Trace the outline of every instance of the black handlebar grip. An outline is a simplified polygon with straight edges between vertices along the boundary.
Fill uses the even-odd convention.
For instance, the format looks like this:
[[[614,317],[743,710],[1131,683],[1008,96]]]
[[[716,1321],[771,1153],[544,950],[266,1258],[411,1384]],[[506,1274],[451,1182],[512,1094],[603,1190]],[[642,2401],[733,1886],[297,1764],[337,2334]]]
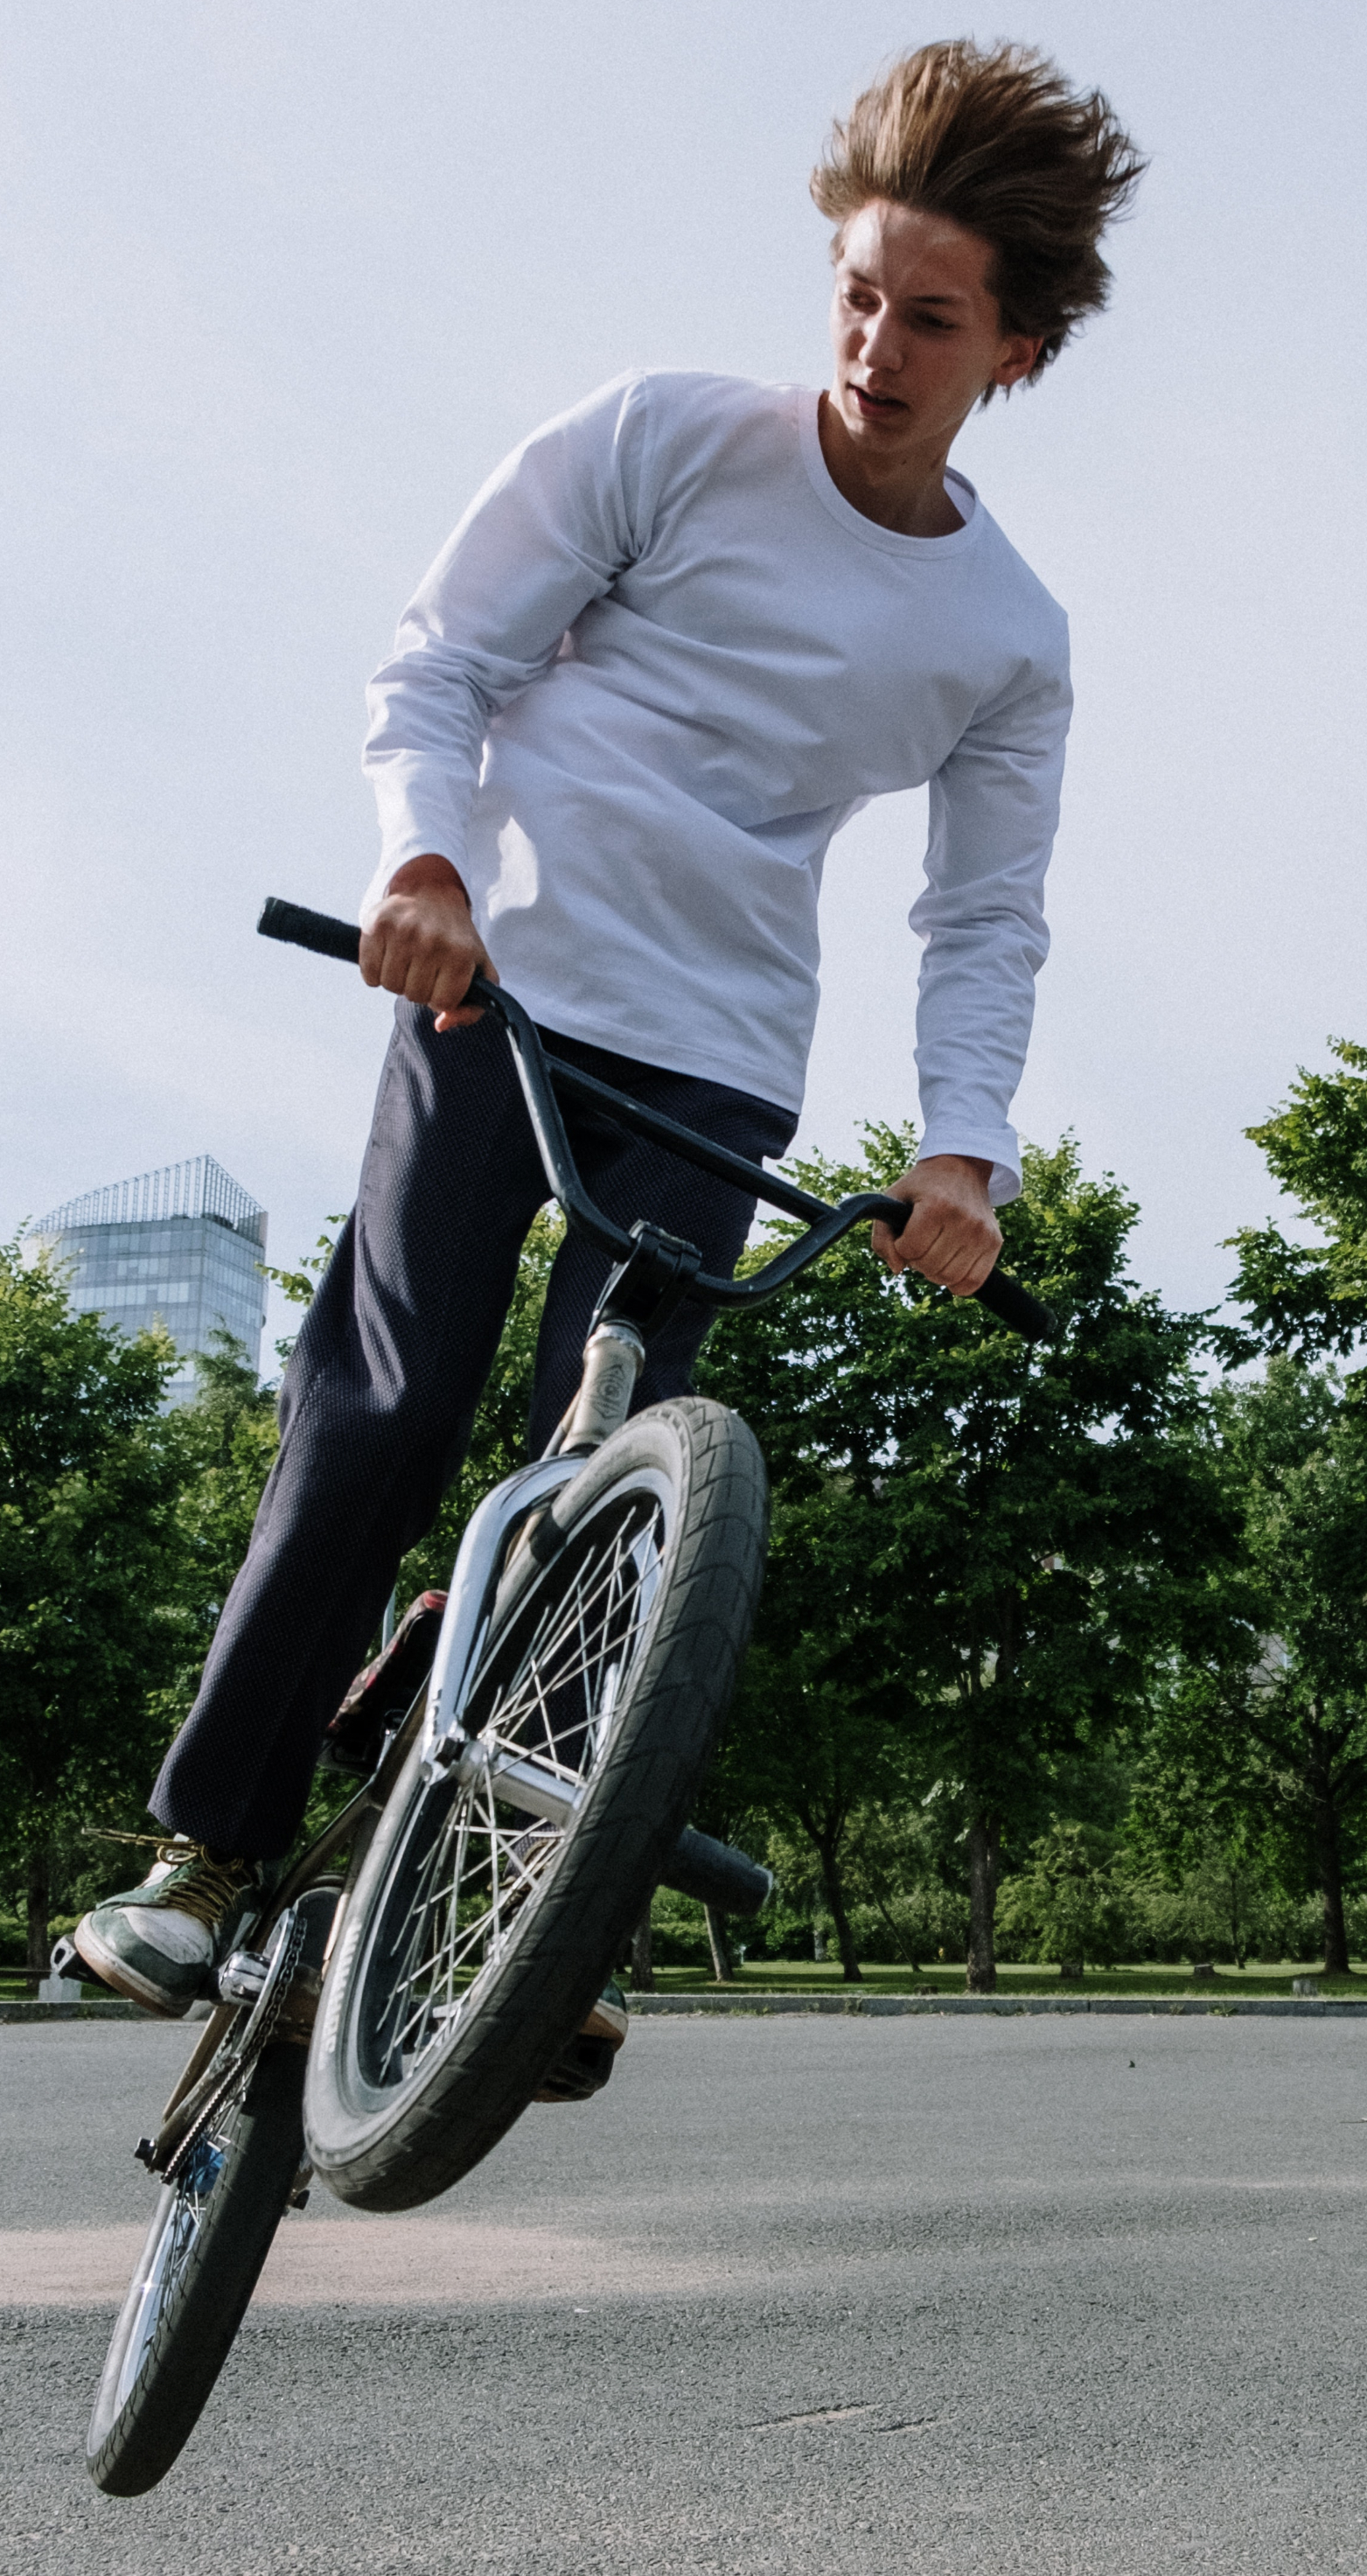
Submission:
[[[290,943],[345,962],[358,964],[361,934],[358,926],[275,897],[266,898],[257,926],[259,934]]]
[[[1014,1277],[994,1269],[975,1293],[978,1302],[1014,1331],[1032,1343],[1055,1338],[1058,1330],[1057,1319],[1052,1310],[1037,1299]]]

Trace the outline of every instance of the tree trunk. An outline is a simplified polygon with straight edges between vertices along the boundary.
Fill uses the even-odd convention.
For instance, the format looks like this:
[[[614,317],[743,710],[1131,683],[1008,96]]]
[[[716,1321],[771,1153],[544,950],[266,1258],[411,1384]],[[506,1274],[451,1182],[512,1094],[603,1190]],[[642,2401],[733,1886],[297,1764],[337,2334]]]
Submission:
[[[1324,1933],[1324,1974],[1342,1976],[1349,1974],[1348,1942],[1344,1912],[1339,1823],[1331,1792],[1325,1791],[1316,1802],[1316,1849],[1322,1901]]]
[[[1316,1866],[1321,1896],[1324,1933],[1324,1974],[1346,1976],[1349,1972],[1347,1932],[1344,1914],[1340,1820],[1334,1770],[1334,1746],[1330,1732],[1324,1725],[1321,1704],[1315,1700],[1308,1730],[1310,1741],[1307,1782],[1313,1801]]]
[[[43,1979],[51,1973],[49,1926],[51,1903],[50,1855],[46,1845],[37,1845],[30,1850],[27,1867],[27,1971],[30,1978]]]
[[[835,1929],[844,1982],[862,1982],[862,1975],[845,1899],[838,1863],[838,1834],[832,1833],[818,1840],[823,1890]]]
[[[713,1963],[714,1977],[718,1983],[730,1983],[735,1981],[735,1968],[726,1916],[709,1905],[705,1909],[707,1927]]]
[[[1242,1972],[1246,1964],[1246,1948],[1240,1914],[1239,1893],[1239,1881],[1237,1869],[1231,1865],[1229,1872],[1229,1908],[1231,1937],[1236,1969]]]
[[[995,1916],[1001,1817],[989,1817],[975,1807],[968,1828],[970,1927],[966,1966],[966,1990],[974,1994],[992,1994],[996,1991]],[[995,1669],[992,1689],[995,1698],[1008,1687],[1015,1666],[1019,1604],[1016,1594],[1007,1587],[995,1596]],[[973,1751],[979,1730],[976,1703],[983,1691],[980,1639],[975,1634],[969,1665],[970,1724],[968,1732],[969,1778],[973,1776]]]
[[[875,1892],[873,1901],[877,1910],[887,1926],[895,1948],[903,1961],[911,1967],[914,1973],[920,1974],[919,1963],[908,1947],[883,1896]]]
[[[970,1921],[966,1984],[969,1993],[990,1994],[996,1990],[996,1972],[994,1934],[1000,1823],[978,1815],[971,1820],[968,1833]]]
[[[639,1992],[654,1992],[651,1906],[648,1904],[632,1936],[630,1956],[630,1971],[633,1990]]]

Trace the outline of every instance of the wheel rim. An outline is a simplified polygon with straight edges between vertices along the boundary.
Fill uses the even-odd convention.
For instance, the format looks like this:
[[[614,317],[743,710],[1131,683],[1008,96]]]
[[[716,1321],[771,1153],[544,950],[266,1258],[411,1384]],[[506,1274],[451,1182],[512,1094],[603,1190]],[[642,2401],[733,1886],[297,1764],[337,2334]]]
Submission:
[[[218,2184],[229,2152],[227,2135],[199,2139],[175,2183],[165,2186],[128,2295],[98,2400],[92,2438],[102,2440],[133,2393],[164,2316],[178,2293],[202,2226],[210,2196]]]
[[[668,1536],[666,1483],[637,1472],[628,1489],[607,1496],[520,1607],[486,1659],[462,1718],[468,1735],[478,1737],[479,1761],[472,1778],[436,1781],[416,1803],[356,1988],[354,2072],[361,2093],[390,2107],[404,2087],[428,2075],[433,2052],[447,2048],[534,1913],[566,1845],[566,1828],[518,1808],[495,1772],[500,1753],[531,1760],[570,1797],[579,1797],[602,1765],[620,1719],[627,1682],[639,1660],[660,1586]]]

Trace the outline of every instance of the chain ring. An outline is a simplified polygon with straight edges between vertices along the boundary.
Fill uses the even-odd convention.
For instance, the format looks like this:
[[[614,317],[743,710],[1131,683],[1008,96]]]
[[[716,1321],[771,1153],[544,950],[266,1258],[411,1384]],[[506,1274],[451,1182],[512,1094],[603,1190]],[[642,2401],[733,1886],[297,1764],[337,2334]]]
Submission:
[[[227,2071],[188,2126],[161,2172],[161,2180],[172,2186],[180,2179],[191,2153],[221,2112],[245,2093],[257,2063],[273,2033],[301,1958],[307,1934],[307,1923],[300,1908],[292,1908],[264,1990],[251,2009]]]

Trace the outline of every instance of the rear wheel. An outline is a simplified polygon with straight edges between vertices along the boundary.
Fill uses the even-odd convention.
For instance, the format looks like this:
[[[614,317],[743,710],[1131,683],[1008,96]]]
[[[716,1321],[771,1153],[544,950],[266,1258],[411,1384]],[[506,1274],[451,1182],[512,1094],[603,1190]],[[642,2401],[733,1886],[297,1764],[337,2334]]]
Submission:
[[[262,2053],[244,2101],[232,2105],[196,2141],[175,2180],[162,2185],[154,2218],[110,2345],[87,2439],[87,2464],[96,2484],[112,2495],[142,2494],[165,2475],[189,2437],[227,2357],[291,2193],[303,2157],[302,2096],[305,2051],[295,2043],[279,2043]]]
[[[657,1406],[622,1427],[555,1498],[529,1544],[511,1557],[460,1714],[469,1749],[455,1769],[435,1772],[415,1748],[386,1808],[346,1914],[311,2050],[304,2108],[309,2154],[334,2192],[368,2209],[411,2207],[450,2186],[497,2142],[535,2094],[617,1963],[685,1820],[734,1685],[762,1579],[766,1517],[764,1469],[754,1439],[737,1416],[697,1398]]]
[[[199,2418],[235,2338],[281,2218],[295,2193],[304,2158],[302,2100],[306,2054],[302,2039],[273,2036],[310,2009],[337,1900],[337,1885],[322,1880],[308,1887],[277,1924],[267,1952],[270,1972],[257,2002],[232,2016],[202,2070],[197,2049],[158,2144],[165,2171],[148,2235],[111,2339],[87,2435],[87,2466],[97,2485],[110,2494],[138,2495],[157,2483],[175,2461]]]

